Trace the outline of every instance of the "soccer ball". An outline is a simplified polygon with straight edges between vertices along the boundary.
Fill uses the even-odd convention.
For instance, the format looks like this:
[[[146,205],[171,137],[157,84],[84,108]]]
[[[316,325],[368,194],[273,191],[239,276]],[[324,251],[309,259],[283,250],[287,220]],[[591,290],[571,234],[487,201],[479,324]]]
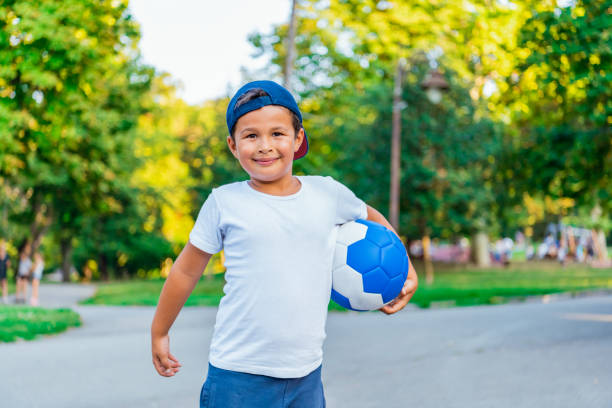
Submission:
[[[378,223],[366,220],[359,219],[344,224],[339,227],[336,243],[332,275],[332,289],[331,298],[337,303],[347,309],[362,311],[379,309],[399,295],[408,275],[409,260],[401,240],[391,231]]]

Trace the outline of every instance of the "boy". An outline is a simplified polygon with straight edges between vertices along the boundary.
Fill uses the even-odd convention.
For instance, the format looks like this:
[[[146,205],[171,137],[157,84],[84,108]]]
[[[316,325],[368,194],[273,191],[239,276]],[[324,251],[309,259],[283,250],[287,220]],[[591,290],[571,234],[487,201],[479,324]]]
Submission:
[[[186,300],[198,281],[212,254],[224,249],[226,272],[225,294],[220,303],[210,349],[208,375],[201,392],[201,407],[279,407],[325,407],[325,402],[321,380],[322,345],[325,335],[324,329],[331,288],[331,269],[337,225],[359,218],[367,218],[392,228],[380,213],[357,198],[348,188],[329,177],[291,175],[293,161],[307,154],[308,145],[300,111],[294,99],[286,89],[271,81],[255,81],[242,87],[230,101],[226,116],[229,133],[227,140],[230,150],[250,177],[248,181],[229,184],[214,189],[203,205],[188,242],[174,264],[162,291],[151,329],[153,364],[160,375],[171,377],[181,368],[178,360],[170,353],[168,331]],[[402,293],[381,311],[391,314],[401,310],[413,295],[417,285],[416,273],[411,266]]]

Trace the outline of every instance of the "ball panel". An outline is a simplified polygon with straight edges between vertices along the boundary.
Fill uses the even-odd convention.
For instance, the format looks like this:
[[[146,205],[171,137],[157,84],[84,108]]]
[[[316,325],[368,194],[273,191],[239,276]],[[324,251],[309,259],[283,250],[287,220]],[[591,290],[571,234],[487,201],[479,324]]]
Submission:
[[[389,281],[387,274],[380,268],[375,268],[375,269],[364,274],[363,275],[363,288],[365,292],[372,293],[382,293],[386,287]]]
[[[376,222],[370,220],[364,219],[358,219],[354,222],[362,224],[369,228],[379,229],[383,230],[386,230],[386,227]]]
[[[382,229],[374,228],[368,228],[366,236],[366,239],[376,244],[381,247],[392,244],[393,242],[390,237],[386,230]]]
[[[382,299],[385,304],[396,298],[400,293],[404,283],[406,279],[401,276],[397,276],[389,281],[388,286],[382,294]]]
[[[357,271],[362,273],[370,271],[379,265],[380,259],[380,248],[376,245],[367,240],[361,240],[348,246],[347,257],[347,264]]]
[[[376,294],[364,292],[363,285],[362,275],[347,265],[334,270],[332,276],[332,287],[337,292],[348,299],[353,310],[372,310],[377,309],[383,306],[382,296],[378,293]]]
[[[359,297],[350,299],[351,306],[353,307],[353,310],[364,311],[371,310],[375,310],[379,309],[384,306],[383,297],[379,294],[375,294],[362,292]]]
[[[407,255],[404,259],[402,267],[402,276],[404,277],[404,281],[407,277],[409,268],[409,264],[410,262],[408,257]]]
[[[352,244],[357,241],[361,240],[366,237],[367,230],[367,226],[356,222],[349,222],[342,225],[338,230],[336,241],[348,246]]]
[[[344,265],[333,270],[332,277],[332,286],[337,292],[350,299],[363,292],[363,288],[362,275],[347,265]]]
[[[331,295],[331,299],[338,304],[343,307],[347,309],[352,309],[349,300],[344,296],[343,296],[339,293],[333,289],[332,290]]]
[[[405,251],[401,251],[394,245],[389,245],[381,249],[381,259],[380,263],[382,267],[390,278],[393,278],[401,274],[404,266]]]
[[[347,257],[347,251],[348,249],[346,245],[339,242],[337,242],[335,247],[335,251],[333,261],[333,270],[334,270],[341,267],[341,266],[346,265]]]

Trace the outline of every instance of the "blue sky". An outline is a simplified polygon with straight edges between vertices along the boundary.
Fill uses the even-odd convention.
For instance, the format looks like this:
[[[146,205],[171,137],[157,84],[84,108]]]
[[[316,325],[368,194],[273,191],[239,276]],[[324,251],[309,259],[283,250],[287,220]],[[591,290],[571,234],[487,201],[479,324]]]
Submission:
[[[142,36],[140,46],[145,62],[153,65],[160,70],[167,72],[183,84],[179,95],[189,103],[195,104],[227,93],[228,83],[231,90],[236,90],[240,85],[240,67],[245,66],[250,68],[263,66],[264,61],[251,58],[253,51],[247,40],[248,34],[255,31],[270,32],[272,25],[285,22],[289,19],[290,0],[231,0],[221,1],[199,0],[130,0],[130,8],[133,16],[140,23]]]

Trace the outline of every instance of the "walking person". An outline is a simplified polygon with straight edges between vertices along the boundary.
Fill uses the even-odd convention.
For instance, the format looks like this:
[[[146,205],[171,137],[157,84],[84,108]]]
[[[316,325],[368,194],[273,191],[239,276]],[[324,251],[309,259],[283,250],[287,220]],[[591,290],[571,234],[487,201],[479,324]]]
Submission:
[[[30,274],[32,266],[32,262],[29,256],[29,250],[27,244],[20,253],[19,264],[18,268],[17,281],[15,303],[25,303],[27,294],[27,284]]]
[[[41,254],[38,250],[34,256],[34,262],[32,266],[32,288],[30,302],[31,306],[39,306],[39,288],[40,282],[44,268],[44,262]]]
[[[10,266],[10,258],[6,251],[6,244],[3,240],[0,243],[0,282],[2,289],[2,300],[3,304],[8,304],[8,292],[7,273]]]

